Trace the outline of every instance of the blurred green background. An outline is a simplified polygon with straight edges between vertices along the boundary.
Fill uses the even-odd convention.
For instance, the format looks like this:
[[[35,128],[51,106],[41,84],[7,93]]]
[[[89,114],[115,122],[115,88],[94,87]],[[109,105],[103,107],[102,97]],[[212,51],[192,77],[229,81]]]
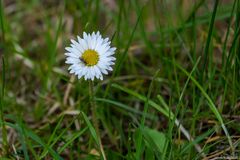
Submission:
[[[202,0],[58,0],[0,0],[0,55],[2,60],[0,69],[1,75],[0,86],[1,90],[0,101],[1,112],[0,155],[3,159],[104,159],[99,149],[92,123],[92,117],[89,96],[88,82],[70,75],[67,70],[68,66],[65,62],[64,48],[70,44],[70,39],[76,39],[77,35],[82,36],[83,31],[90,33],[94,31],[100,31],[103,36],[112,39],[112,46],[117,48],[115,56],[117,60],[112,74],[105,76],[103,81],[95,81],[95,98],[97,106],[97,118],[99,122],[101,140],[107,159],[125,159],[129,160],[136,159],[209,159],[225,157],[239,157],[240,127],[240,54],[239,43],[240,5],[239,0],[216,0],[212,1]]]

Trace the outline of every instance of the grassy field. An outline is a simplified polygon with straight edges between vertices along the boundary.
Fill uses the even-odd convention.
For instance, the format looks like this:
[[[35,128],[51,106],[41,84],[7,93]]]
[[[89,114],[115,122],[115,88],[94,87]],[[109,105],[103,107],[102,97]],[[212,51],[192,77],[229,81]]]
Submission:
[[[58,159],[74,160],[79,159],[101,159],[116,160],[125,159],[129,160],[180,159],[188,160],[199,159],[240,159],[240,30],[240,0],[217,0],[213,1],[201,0],[164,0],[48,0],[0,0],[0,74],[0,156],[2,160],[13,159],[23,160]],[[111,45],[117,48],[115,56],[117,59],[113,71],[101,81],[95,80],[93,100],[96,104],[96,114],[91,106],[88,81],[72,76],[68,71],[69,65],[65,64],[65,48],[71,44],[70,39],[76,39],[77,35],[82,36],[84,31],[90,33],[94,31],[100,31],[103,37],[109,37],[112,41]],[[98,121],[98,125],[93,123],[94,119]]]

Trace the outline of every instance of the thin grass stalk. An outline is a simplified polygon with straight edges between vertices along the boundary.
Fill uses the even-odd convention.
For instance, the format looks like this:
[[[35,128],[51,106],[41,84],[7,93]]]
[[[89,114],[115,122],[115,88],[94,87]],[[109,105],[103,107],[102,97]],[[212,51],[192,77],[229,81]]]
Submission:
[[[207,64],[209,61],[209,53],[210,55],[209,50],[211,41],[213,32],[214,24],[217,11],[219,2],[219,0],[216,0],[215,2],[213,11],[209,27],[209,30],[207,39],[204,51],[204,57],[203,57],[204,59],[202,69],[201,78],[201,82],[203,85],[203,81],[205,77]]]
[[[5,42],[5,34],[4,21],[4,17],[3,4],[2,0],[0,0],[0,24],[1,30],[2,34],[1,32],[2,35],[1,36],[2,42]]]
[[[3,108],[4,104],[3,100],[4,96],[5,80],[5,62],[3,56],[2,58],[2,83],[1,87],[0,100],[0,115],[1,123],[0,123],[2,131],[2,146],[3,144],[2,148],[3,154],[7,154],[8,152],[8,145],[7,136],[7,132],[5,124],[4,117]]]

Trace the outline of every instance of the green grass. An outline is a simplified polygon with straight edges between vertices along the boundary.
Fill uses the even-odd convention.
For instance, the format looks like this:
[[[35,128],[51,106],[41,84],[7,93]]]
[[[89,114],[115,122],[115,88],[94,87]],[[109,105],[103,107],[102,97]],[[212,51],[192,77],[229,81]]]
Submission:
[[[54,159],[58,160],[65,159],[73,160],[78,159],[104,159],[105,154],[107,159],[113,160],[158,159],[194,159],[230,157],[240,158],[240,125],[239,121],[240,93],[240,40],[239,36],[240,0],[226,1],[188,1],[132,0],[128,1],[118,0],[111,1],[105,0],[79,1],[81,0],[43,1],[36,0],[20,1],[0,0],[0,76],[0,159]],[[117,60],[112,73],[104,77],[103,81],[94,81],[94,95],[89,95],[88,82],[70,75],[67,70],[68,66],[65,62],[64,48],[70,44],[70,39],[76,39],[77,34],[82,36],[83,31],[91,32],[99,30],[105,36],[112,40],[112,46],[117,48],[115,56]],[[96,113],[92,114],[91,99],[96,101]]]

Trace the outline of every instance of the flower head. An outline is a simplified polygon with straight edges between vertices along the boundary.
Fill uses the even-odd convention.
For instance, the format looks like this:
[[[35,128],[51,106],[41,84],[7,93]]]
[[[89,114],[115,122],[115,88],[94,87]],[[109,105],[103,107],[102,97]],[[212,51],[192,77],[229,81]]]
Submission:
[[[103,80],[103,74],[107,75],[108,71],[112,71],[112,67],[110,66],[114,65],[114,63],[116,59],[113,55],[114,54],[116,49],[115,47],[111,47],[110,44],[109,38],[102,38],[102,37],[98,31],[97,33],[93,32],[92,34],[88,34],[84,32],[83,35],[83,39],[78,36],[77,37],[78,41],[72,40],[71,39],[72,45],[71,43],[71,47],[67,47],[64,49],[68,52],[64,54],[67,56],[66,61],[67,64],[70,64],[69,71],[70,69],[70,73],[77,75],[79,79],[83,76],[85,80],[91,79],[89,80],[93,80],[96,78],[102,80]]]

